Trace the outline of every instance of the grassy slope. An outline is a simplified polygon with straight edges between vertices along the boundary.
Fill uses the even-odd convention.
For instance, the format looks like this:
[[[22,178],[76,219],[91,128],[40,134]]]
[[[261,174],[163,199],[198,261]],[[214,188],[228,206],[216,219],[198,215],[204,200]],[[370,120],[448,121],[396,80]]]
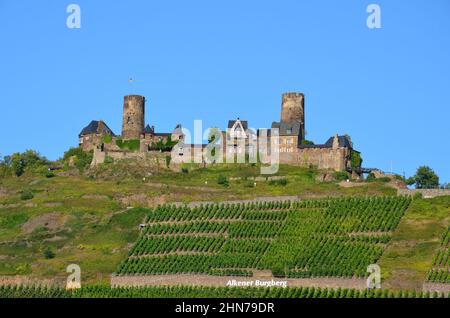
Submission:
[[[191,171],[187,174],[168,172],[147,177],[144,183],[141,176],[137,175],[127,179],[122,176],[105,180],[87,178],[79,176],[59,176],[52,178],[34,175],[25,175],[19,178],[0,179],[0,187],[8,193],[0,195],[0,204],[16,205],[0,209],[0,275],[28,275],[39,278],[56,278],[60,280],[66,277],[65,268],[69,263],[81,264],[83,281],[96,282],[106,281],[109,275],[125,257],[130,246],[136,239],[138,233],[137,226],[142,219],[143,213],[127,211],[116,197],[142,194],[151,199],[163,198],[167,202],[199,200],[221,200],[247,198],[272,195],[298,195],[303,198],[313,197],[360,195],[393,195],[396,191],[382,183],[372,183],[352,188],[341,188],[335,183],[317,183],[315,179],[317,171],[285,166],[281,166],[278,175],[286,176],[289,181],[287,186],[271,186],[264,182],[258,182],[256,187],[248,188],[248,181],[231,181],[229,188],[217,184],[217,176],[221,174],[230,177],[259,176],[259,169],[255,167],[233,165]],[[51,230],[46,224],[40,224],[30,232],[24,231],[24,225],[53,213],[53,222],[61,224]],[[33,190],[34,198],[28,201],[20,201],[20,193],[25,187]],[[44,252],[48,247],[57,255],[51,259],[44,258]],[[126,167],[113,166],[105,168],[115,170],[126,169]],[[156,186],[151,183],[159,183],[165,186]]]
[[[415,199],[393,235],[392,241],[380,260],[379,264],[381,268],[383,280],[383,288],[402,289],[420,289],[432,264],[434,256],[439,246],[441,235],[447,227],[450,221],[450,196],[427,199]]]

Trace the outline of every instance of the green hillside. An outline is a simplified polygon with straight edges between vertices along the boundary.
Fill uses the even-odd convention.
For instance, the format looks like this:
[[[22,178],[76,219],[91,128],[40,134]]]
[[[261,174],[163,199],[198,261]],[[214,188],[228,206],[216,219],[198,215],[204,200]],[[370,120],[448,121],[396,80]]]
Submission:
[[[388,181],[340,183],[339,178],[327,182],[319,181],[323,175],[331,173],[310,168],[281,166],[275,181],[260,179],[259,167],[246,165],[217,166],[206,168],[188,165],[180,172],[147,169],[135,161],[105,164],[95,169],[80,170],[76,168],[65,167],[52,173],[42,168],[26,171],[21,176],[1,175],[0,183],[0,276],[60,284],[65,282],[67,265],[73,263],[81,265],[83,283],[109,283],[110,275],[115,272],[133,274],[139,266],[126,264],[145,262],[145,272],[159,273],[166,272],[196,272],[217,275],[251,275],[254,270],[271,270],[275,275],[292,277],[364,277],[367,264],[380,260],[383,275],[389,280],[391,270],[388,264],[400,264],[393,261],[400,259],[389,251],[402,236],[418,230],[409,218],[434,222],[431,247],[423,256],[425,260],[415,282],[422,282],[430,271],[448,220],[448,198],[428,200],[414,200],[402,219],[409,200],[392,198],[397,192]],[[288,207],[262,206],[236,208],[217,211],[210,204],[208,210],[222,213],[221,218],[205,219],[201,208],[190,210],[183,208],[159,213],[156,207],[175,202],[241,200],[270,196],[296,196],[305,200]],[[165,221],[177,211],[184,211],[180,220]],[[148,222],[144,234],[139,231],[139,223]],[[194,238],[186,233],[202,234]]]

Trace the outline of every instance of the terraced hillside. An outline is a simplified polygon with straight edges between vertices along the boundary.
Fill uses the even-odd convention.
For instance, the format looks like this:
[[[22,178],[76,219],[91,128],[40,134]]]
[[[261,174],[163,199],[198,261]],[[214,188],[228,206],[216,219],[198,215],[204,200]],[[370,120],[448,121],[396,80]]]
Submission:
[[[374,197],[369,199],[353,198],[291,202],[280,202],[233,204],[229,205],[219,204],[209,205],[193,208],[165,205],[150,211],[146,218],[145,226],[126,260],[120,264],[117,271],[117,275],[143,275],[190,273],[200,273],[214,275],[237,275],[250,276],[257,270],[271,270],[275,276],[284,277],[366,277],[367,266],[378,261],[412,199],[404,197]]]
[[[429,272],[427,279],[429,282],[438,283],[450,283],[450,227],[443,233],[440,246],[434,258],[433,264],[433,268]]]
[[[382,270],[382,288],[400,290],[424,289],[436,290],[429,287],[445,280],[445,269],[449,270],[447,254],[448,256],[448,227],[450,223],[450,195],[431,199],[423,199],[417,198],[413,200],[406,214],[393,234],[391,242],[378,263]]]
[[[19,177],[0,171],[0,280],[17,280],[19,275],[21,281],[47,281],[61,285],[66,279],[66,267],[74,262],[83,268],[83,282],[102,284],[110,282],[110,276],[127,255],[139,234],[138,225],[150,211],[144,207],[155,208],[158,204],[191,203],[197,201],[211,201],[215,202],[286,196],[298,197],[305,199],[357,196],[361,197],[395,195],[396,191],[386,179],[370,182],[348,182],[344,188],[338,180],[320,181],[327,172],[312,168],[304,168],[281,165],[277,176],[286,182],[272,182],[260,179],[260,167],[249,165],[220,165],[204,168],[187,165],[183,173],[168,170],[154,171],[139,161],[130,160],[112,164],[107,163],[92,169],[86,169],[80,172],[77,167],[64,166],[59,170],[49,172],[50,164],[27,170]],[[219,177],[225,177],[228,183],[219,185]]]

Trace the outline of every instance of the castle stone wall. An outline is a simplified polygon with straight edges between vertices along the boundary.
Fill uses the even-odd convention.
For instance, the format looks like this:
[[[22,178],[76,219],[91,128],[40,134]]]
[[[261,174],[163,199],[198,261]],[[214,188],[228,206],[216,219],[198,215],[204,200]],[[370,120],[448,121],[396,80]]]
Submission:
[[[347,157],[348,153],[346,148],[340,148],[336,149],[328,148],[301,148],[303,149],[298,149],[295,152],[289,153],[280,152],[280,163],[285,164],[308,167],[308,166],[313,165],[320,169],[331,169],[336,171],[340,171],[345,170],[347,162]]]
[[[303,140],[305,136],[305,117],[304,94],[300,93],[286,93],[282,95],[281,122],[301,122],[301,136]]]
[[[137,95],[129,95],[124,97],[123,119],[122,124],[122,139],[125,140],[136,139],[140,139],[141,134],[144,132],[145,118],[145,97]]]

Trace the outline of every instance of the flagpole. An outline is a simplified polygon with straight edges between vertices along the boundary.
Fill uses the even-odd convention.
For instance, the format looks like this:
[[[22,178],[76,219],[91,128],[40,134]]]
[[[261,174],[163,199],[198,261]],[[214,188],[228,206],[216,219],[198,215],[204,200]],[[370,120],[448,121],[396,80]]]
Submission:
[[[133,77],[129,77],[129,80],[128,81],[130,85],[130,95],[134,94],[133,93],[132,87],[133,87],[132,85],[134,81]]]

